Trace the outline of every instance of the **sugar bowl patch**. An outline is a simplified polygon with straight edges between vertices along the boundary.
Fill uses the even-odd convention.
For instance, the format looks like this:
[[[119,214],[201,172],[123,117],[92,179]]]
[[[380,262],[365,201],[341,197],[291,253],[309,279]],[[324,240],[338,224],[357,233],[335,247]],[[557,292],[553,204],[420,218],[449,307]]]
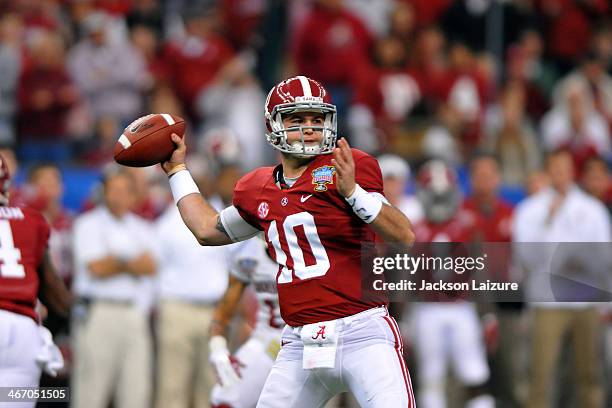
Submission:
[[[333,166],[325,165],[317,168],[312,171],[312,184],[315,185],[314,191],[318,192],[322,192],[327,191],[327,184],[333,184],[333,179],[335,172],[335,167]]]

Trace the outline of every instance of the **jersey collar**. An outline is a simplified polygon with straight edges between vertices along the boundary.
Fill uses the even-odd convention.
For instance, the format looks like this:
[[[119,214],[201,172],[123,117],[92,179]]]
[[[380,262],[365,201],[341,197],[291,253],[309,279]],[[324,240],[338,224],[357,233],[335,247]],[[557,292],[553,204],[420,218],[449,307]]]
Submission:
[[[290,187],[286,182],[284,177],[282,163],[276,166],[273,170],[274,181],[277,187],[282,190],[290,188]],[[315,166],[319,165],[324,162],[326,157],[329,157],[329,155],[319,155],[310,162],[303,173],[298,178],[293,186],[299,183],[306,173],[310,173]]]
[[[284,189],[288,189],[289,187],[284,178],[282,164],[278,164],[274,169],[273,172],[274,180],[277,187],[282,190]]]

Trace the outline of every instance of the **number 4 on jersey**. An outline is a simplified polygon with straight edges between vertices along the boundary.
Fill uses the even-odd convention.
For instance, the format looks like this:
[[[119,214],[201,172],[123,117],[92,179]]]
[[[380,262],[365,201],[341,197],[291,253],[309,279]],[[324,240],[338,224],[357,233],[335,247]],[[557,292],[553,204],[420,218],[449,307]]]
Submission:
[[[25,269],[19,262],[21,259],[21,252],[17,247],[15,249],[12,231],[8,220],[0,220],[0,277],[9,278],[25,278]]]
[[[286,245],[289,250],[289,254],[285,253],[281,245],[279,233],[277,228],[276,221],[272,221],[267,232],[267,237],[274,249],[276,261],[282,266],[280,275],[277,280],[278,284],[288,283],[292,281],[292,270],[287,267],[287,259],[289,255],[293,261],[293,270],[297,278],[302,279],[307,279],[325,275],[330,267],[330,263],[327,253],[320,240],[314,220],[314,218],[309,212],[301,212],[286,217],[282,225],[283,230],[286,241]],[[307,266],[304,257],[304,253],[298,242],[298,237],[294,229],[299,226],[302,226],[310,250],[315,259],[315,263]]]

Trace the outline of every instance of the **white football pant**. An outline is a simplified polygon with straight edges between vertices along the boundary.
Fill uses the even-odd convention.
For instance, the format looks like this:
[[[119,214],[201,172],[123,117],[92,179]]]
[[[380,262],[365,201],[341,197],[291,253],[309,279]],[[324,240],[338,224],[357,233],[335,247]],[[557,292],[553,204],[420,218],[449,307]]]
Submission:
[[[451,363],[455,374],[464,386],[477,386],[486,382],[489,377],[489,369],[487,364],[482,332],[477,313],[474,305],[466,302],[455,302],[453,303],[420,303],[414,305],[413,313],[414,325],[413,329],[419,370],[419,405],[425,408],[446,408],[446,393],[445,382],[449,363]]]
[[[263,408],[312,408],[323,407],[333,396],[350,390],[362,408],[375,408],[416,407],[410,379],[402,353],[403,345],[397,324],[393,318],[388,315],[386,308],[380,307],[337,320],[338,342],[334,368],[302,369],[303,344],[300,335],[301,328],[284,327],[282,338],[282,348],[265,384],[257,406]]]
[[[3,310],[0,310],[0,387],[38,387],[42,369],[36,361],[36,357],[43,347],[43,343],[39,331],[38,324],[29,317]],[[0,408],[33,408],[37,402],[18,402],[14,403],[0,402]]]

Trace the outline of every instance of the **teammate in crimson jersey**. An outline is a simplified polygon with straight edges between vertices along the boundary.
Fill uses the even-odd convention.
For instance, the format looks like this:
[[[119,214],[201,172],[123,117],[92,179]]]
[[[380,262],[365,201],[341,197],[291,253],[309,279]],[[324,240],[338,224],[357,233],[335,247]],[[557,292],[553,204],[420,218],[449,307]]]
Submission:
[[[301,75],[280,82],[268,94],[265,109],[268,143],[282,153],[280,166],[256,169],[242,178],[235,188],[233,205],[217,214],[200,195],[184,164],[186,148],[182,138],[172,135],[177,147],[170,159],[161,165],[169,176],[174,198],[185,222],[202,245],[222,245],[246,239],[264,230],[269,253],[279,266],[277,281],[281,314],[287,325],[282,334],[282,348],[263,389],[257,406],[265,407],[322,407],[333,395],[350,390],[363,407],[386,407],[415,406],[409,377],[402,355],[402,345],[397,324],[387,313],[384,300],[363,301],[361,290],[361,242],[374,242],[377,234],[385,241],[409,244],[414,240],[410,221],[384,199],[381,174],[376,159],[351,147],[342,138],[336,148],[336,110],[327,91],[318,82]]]
[[[445,384],[448,365],[452,364],[454,373],[466,388],[466,408],[490,408],[494,406],[494,399],[487,394],[484,385],[489,377],[489,369],[487,364],[485,350],[481,337],[482,332],[478,315],[475,305],[460,298],[463,293],[457,295],[437,291],[426,297],[425,302],[416,303],[411,311],[414,325],[416,355],[419,361],[419,374],[420,384],[419,405],[430,408],[447,406]],[[416,242],[431,242],[430,248],[438,256],[452,247],[452,243],[466,242],[472,230],[474,217],[461,209],[462,197],[454,170],[440,160],[432,160],[423,165],[417,176],[417,195],[425,211],[425,218],[415,226]],[[432,272],[431,281],[444,280],[450,282],[464,282],[472,278],[467,274],[460,274],[445,270]],[[448,248],[442,243],[449,243]]]
[[[38,297],[48,307],[59,314],[67,317],[71,302],[71,296],[61,280],[57,275],[50,261],[47,247],[50,233],[50,228],[41,214],[32,209],[8,206],[9,173],[4,159],[0,155],[0,387],[16,387],[37,386],[43,366],[49,361],[44,358],[46,344],[39,328],[36,307]]]
[[[460,246],[451,244],[466,242],[470,232],[472,216],[461,211],[462,196],[457,181],[457,176],[452,168],[440,160],[431,160],[423,165],[417,176],[417,196],[424,210],[425,217],[414,225],[417,243],[435,243],[428,247],[429,251],[426,255],[442,257],[449,256],[461,256],[463,250]],[[432,283],[441,280],[457,283],[462,282],[468,282],[471,278],[470,274],[458,274],[453,271],[443,270],[434,272],[428,275],[421,275],[418,279],[426,280]],[[420,299],[433,302],[451,302],[463,297],[465,293],[455,292],[435,291],[431,293],[424,293]]]

